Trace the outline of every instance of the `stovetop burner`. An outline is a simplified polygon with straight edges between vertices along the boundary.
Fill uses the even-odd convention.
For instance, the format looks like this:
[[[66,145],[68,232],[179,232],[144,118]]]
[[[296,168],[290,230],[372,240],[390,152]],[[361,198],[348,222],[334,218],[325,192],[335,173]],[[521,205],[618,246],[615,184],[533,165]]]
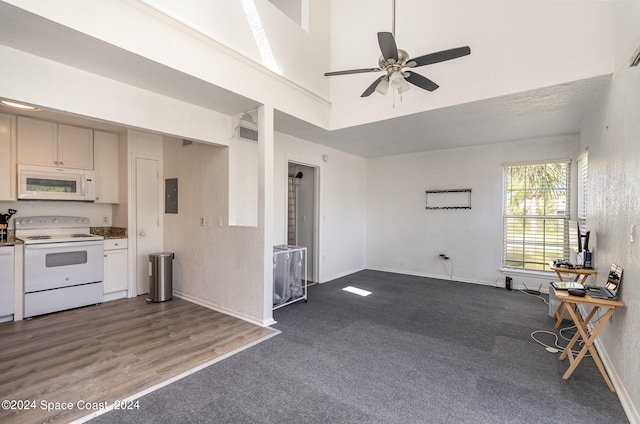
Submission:
[[[26,217],[16,220],[16,230],[15,234],[16,238],[23,240],[25,244],[48,243],[76,242],[87,241],[101,241],[105,238],[98,235],[90,234],[90,222],[88,218],[82,217],[52,216],[40,216],[38,217]]]

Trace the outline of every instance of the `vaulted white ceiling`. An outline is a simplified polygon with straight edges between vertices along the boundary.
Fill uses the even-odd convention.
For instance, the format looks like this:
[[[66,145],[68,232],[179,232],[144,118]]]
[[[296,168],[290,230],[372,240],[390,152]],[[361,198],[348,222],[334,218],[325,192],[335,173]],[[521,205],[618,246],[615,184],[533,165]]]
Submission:
[[[297,43],[289,43],[297,49],[287,52],[287,41],[273,36],[276,55],[289,57],[283,75],[301,88],[308,87],[323,98],[326,84],[330,84],[330,120],[324,128],[297,118],[294,109],[276,113],[276,130],[364,157],[390,155],[579,132],[582,118],[594,97],[608,83],[613,67],[613,55],[607,50],[612,44],[613,31],[610,21],[610,1],[549,2],[494,0],[479,2],[464,0],[397,0],[397,38],[399,46],[415,56],[462,45],[471,45],[471,56],[418,69],[442,86],[433,93],[414,87],[402,97],[373,95],[363,100],[359,95],[379,73],[334,77],[329,82],[321,75],[327,71],[377,66],[379,53],[375,32],[391,30],[391,0],[353,0],[348,2],[332,0],[330,17],[330,52],[302,51]],[[201,78],[154,61],[73,29],[0,1],[0,44],[59,62],[226,114],[246,111],[262,103],[251,96],[223,88]],[[232,32],[226,31],[228,41],[232,43]],[[294,70],[296,61],[306,63]]]

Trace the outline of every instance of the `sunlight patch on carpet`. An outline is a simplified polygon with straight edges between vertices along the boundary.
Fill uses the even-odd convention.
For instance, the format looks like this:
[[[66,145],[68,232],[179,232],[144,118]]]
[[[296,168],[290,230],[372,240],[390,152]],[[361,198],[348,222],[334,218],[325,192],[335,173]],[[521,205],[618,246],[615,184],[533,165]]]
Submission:
[[[342,290],[355,294],[362,296],[367,296],[371,294],[372,294],[372,292],[354,287],[352,286],[348,286],[342,289]]]

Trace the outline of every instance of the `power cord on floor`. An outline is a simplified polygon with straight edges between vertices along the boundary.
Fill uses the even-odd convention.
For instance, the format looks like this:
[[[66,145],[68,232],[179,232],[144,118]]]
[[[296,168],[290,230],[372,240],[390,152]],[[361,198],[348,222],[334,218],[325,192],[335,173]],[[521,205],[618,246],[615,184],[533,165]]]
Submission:
[[[576,329],[576,324],[570,326],[559,329],[559,335],[551,331],[543,330],[537,330],[532,332],[530,336],[537,343],[545,347],[548,352],[553,353],[563,353],[567,347],[559,346],[559,337],[568,342],[573,338],[573,334],[571,337],[565,337],[563,333],[570,330]],[[534,337],[538,334],[548,334],[553,336],[555,340],[552,346],[543,342]],[[584,340],[580,340],[578,343],[579,347],[584,345]],[[596,320],[592,321],[594,323],[599,322],[602,318],[600,315]],[[578,355],[579,351],[570,350],[573,355]],[[591,353],[588,353],[584,356],[591,357]],[[587,330],[588,334],[591,331]]]
[[[524,282],[522,283],[525,288],[524,291],[529,294],[538,295],[542,294],[541,293],[542,284],[541,283],[538,290],[529,289]]]
[[[549,305],[549,304],[548,300],[544,297],[542,296],[540,291],[537,291],[520,289],[518,291],[525,294],[529,296],[532,296],[541,299],[545,304]]]
[[[453,268],[454,266],[453,261],[450,257],[446,256],[440,255],[440,260],[445,271],[450,278],[451,279],[453,279]],[[448,271],[446,267],[445,262],[447,262],[451,263],[451,268],[450,272]]]

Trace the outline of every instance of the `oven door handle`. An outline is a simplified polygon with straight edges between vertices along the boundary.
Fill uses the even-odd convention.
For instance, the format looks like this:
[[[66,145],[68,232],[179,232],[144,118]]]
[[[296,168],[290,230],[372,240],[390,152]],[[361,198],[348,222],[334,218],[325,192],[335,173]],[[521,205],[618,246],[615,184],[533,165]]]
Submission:
[[[32,250],[45,250],[52,249],[73,247],[74,248],[79,248],[87,246],[101,246],[104,244],[103,241],[86,241],[82,242],[70,242],[52,243],[30,244],[25,245],[25,249]]]

